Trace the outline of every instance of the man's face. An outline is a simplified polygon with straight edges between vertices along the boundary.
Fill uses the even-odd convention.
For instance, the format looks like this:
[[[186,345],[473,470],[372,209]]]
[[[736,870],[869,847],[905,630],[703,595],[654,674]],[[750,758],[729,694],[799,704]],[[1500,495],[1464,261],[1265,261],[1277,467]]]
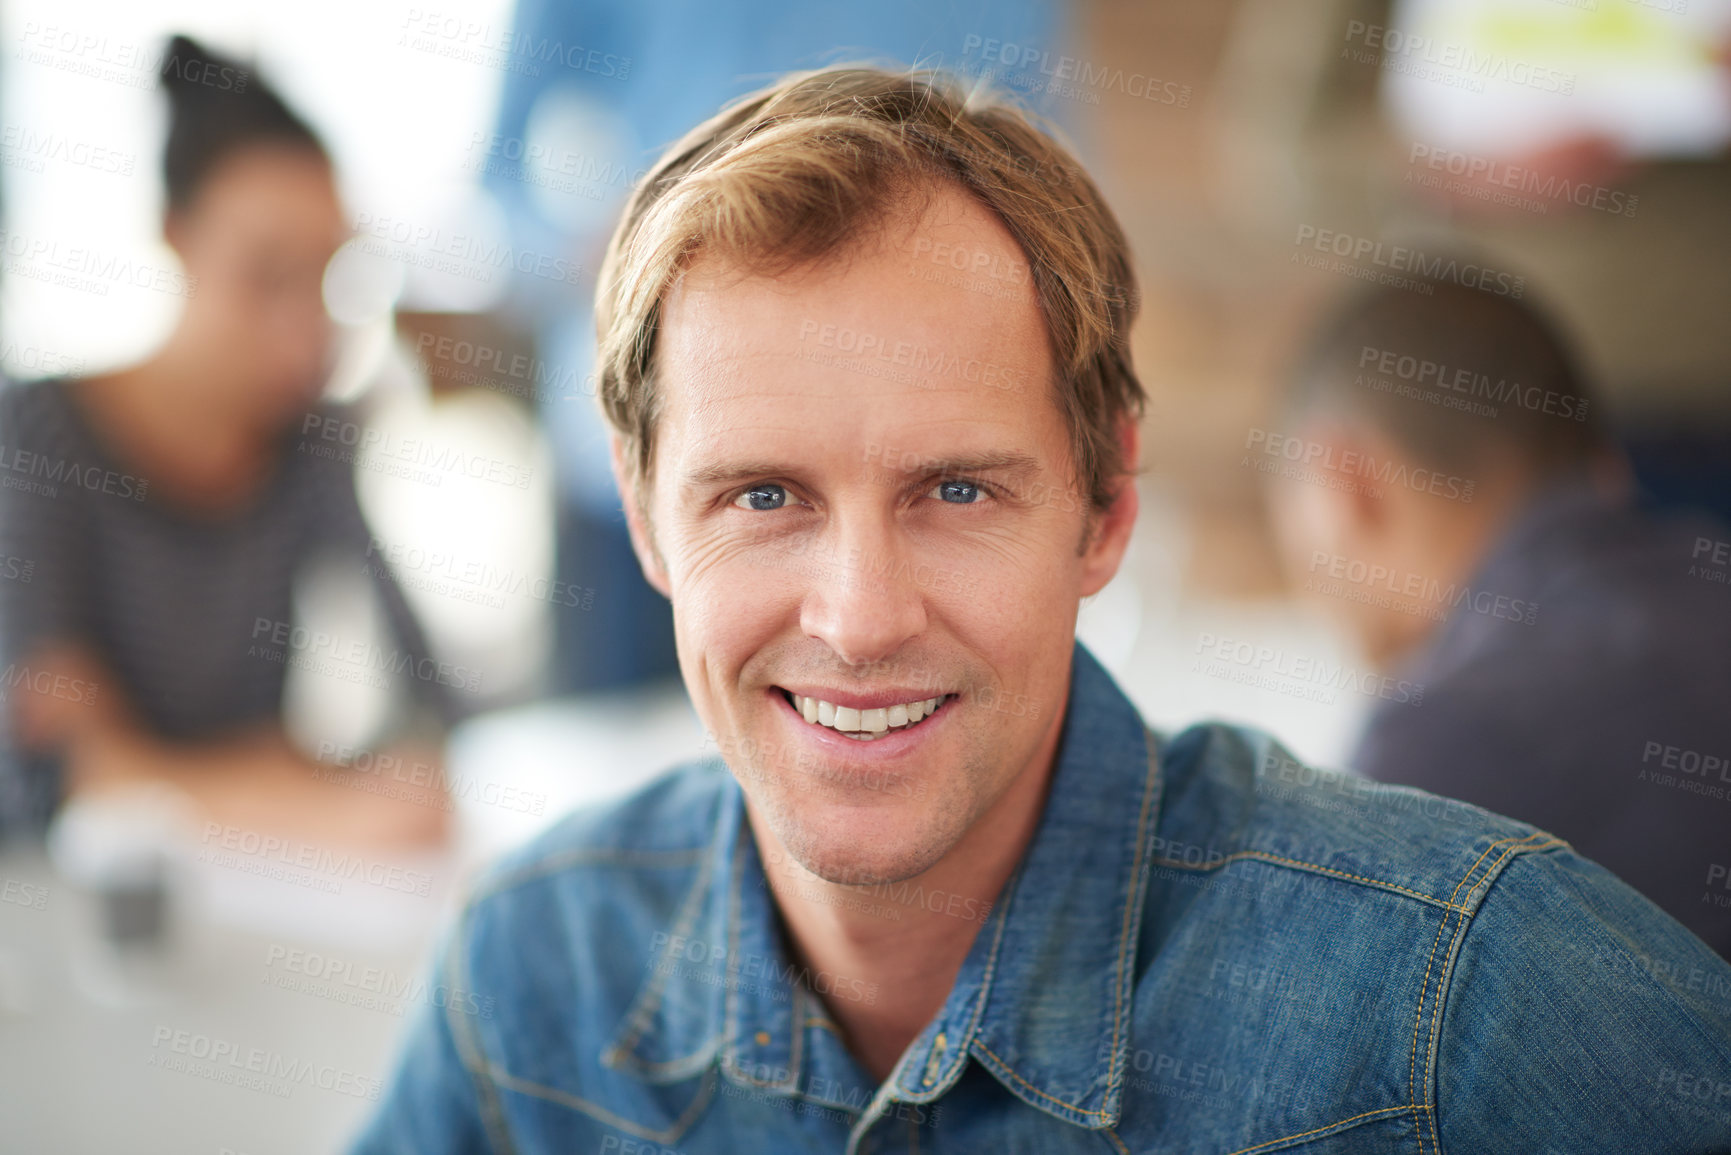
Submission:
[[[1046,773],[1062,719],[1078,600],[1102,587],[1117,568],[1135,512],[1134,487],[1090,535],[1056,396],[1047,336],[1020,247],[987,209],[947,188],[854,251],[780,276],[749,274],[718,255],[700,255],[665,300],[656,363],[662,405],[646,513],[632,525],[649,578],[672,599],[682,672],[697,709],[743,788],[754,818],[804,867],[835,883],[906,879],[933,867],[1025,775]]]

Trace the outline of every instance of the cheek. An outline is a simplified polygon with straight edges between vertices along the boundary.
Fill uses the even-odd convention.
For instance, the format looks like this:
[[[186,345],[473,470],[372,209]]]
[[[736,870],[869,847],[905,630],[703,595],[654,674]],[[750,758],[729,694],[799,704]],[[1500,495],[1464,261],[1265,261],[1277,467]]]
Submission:
[[[1289,573],[1302,575],[1310,568],[1314,553],[1335,554],[1341,552],[1343,527],[1337,507],[1329,492],[1317,486],[1296,484],[1270,492],[1268,504],[1277,543]]]
[[[989,566],[980,560],[960,570],[968,584],[962,589],[932,591],[927,604],[933,627],[977,660],[983,681],[970,709],[975,724],[1001,739],[1047,723],[1058,705],[1059,685],[1067,675],[1076,623],[1078,564],[1072,552],[1052,550],[1014,558],[993,554]]]
[[[735,668],[788,620],[797,620],[798,592],[784,570],[761,556],[762,551],[746,551],[713,543],[676,545],[668,561],[673,567],[670,575],[679,645],[712,666]]]
[[[1055,607],[1073,606],[1082,577],[1082,560],[1074,549],[1075,537],[1066,531],[1031,534],[1023,532],[972,535],[944,550],[932,552],[926,576],[930,593],[957,617],[1007,629],[1010,637],[1019,636],[1031,622],[1050,621]]]
[[[269,342],[268,313],[260,305],[246,278],[219,266],[211,272],[197,275],[197,294],[201,301],[201,312],[207,325],[227,339],[236,349],[236,354],[248,360],[255,360],[260,352],[261,334]]]

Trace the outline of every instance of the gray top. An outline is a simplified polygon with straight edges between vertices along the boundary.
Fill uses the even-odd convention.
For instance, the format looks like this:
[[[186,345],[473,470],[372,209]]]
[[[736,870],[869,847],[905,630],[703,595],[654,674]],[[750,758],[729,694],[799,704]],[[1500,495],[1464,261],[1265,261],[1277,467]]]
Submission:
[[[58,639],[83,643],[102,660],[150,730],[171,741],[209,738],[280,716],[288,662],[306,650],[284,645],[278,623],[293,623],[291,593],[300,565],[316,557],[346,554],[372,574],[400,656],[418,663],[429,654],[423,634],[380,555],[367,556],[371,535],[358,505],[350,462],[309,451],[294,425],[284,434],[274,471],[251,504],[237,513],[213,517],[182,510],[161,499],[88,422],[74,397],[72,382],[51,380],[0,388],[0,695],[10,696],[37,644]],[[59,798],[58,771],[52,760],[24,755],[8,741],[0,752],[0,826],[41,825]],[[409,676],[409,689],[448,723],[456,714],[454,698],[436,679]],[[331,405],[318,411],[326,419],[345,412]]]
[[[1709,563],[1714,544],[1731,541],[1731,530],[1706,516],[1653,514],[1600,501],[1585,489],[1561,487],[1532,502],[1468,582],[1471,592],[1402,675],[1425,686],[1421,705],[1384,703],[1373,713],[1353,761],[1368,776],[1456,797],[1543,827],[1617,874],[1731,959],[1731,696],[1731,592],[1724,566]]]

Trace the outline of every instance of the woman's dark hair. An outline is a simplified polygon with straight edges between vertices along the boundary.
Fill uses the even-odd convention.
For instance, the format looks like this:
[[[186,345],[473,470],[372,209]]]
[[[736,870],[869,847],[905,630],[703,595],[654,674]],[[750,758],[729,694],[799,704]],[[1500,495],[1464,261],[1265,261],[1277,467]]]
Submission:
[[[162,164],[170,212],[187,207],[208,175],[230,154],[256,145],[283,145],[306,149],[324,160],[329,157],[314,131],[244,64],[212,52],[187,36],[175,35],[168,44],[158,75],[170,105],[169,131]]]

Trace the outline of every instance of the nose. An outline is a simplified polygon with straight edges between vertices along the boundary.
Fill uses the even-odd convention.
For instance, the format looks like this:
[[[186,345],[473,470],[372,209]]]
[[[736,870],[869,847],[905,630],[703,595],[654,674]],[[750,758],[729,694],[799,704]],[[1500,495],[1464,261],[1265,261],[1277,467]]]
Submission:
[[[925,597],[915,575],[919,569],[912,544],[897,526],[892,513],[885,511],[837,511],[824,532],[832,537],[820,554],[826,560],[814,570],[801,610],[801,625],[807,636],[823,641],[848,665],[861,665],[889,658],[927,625]]]

